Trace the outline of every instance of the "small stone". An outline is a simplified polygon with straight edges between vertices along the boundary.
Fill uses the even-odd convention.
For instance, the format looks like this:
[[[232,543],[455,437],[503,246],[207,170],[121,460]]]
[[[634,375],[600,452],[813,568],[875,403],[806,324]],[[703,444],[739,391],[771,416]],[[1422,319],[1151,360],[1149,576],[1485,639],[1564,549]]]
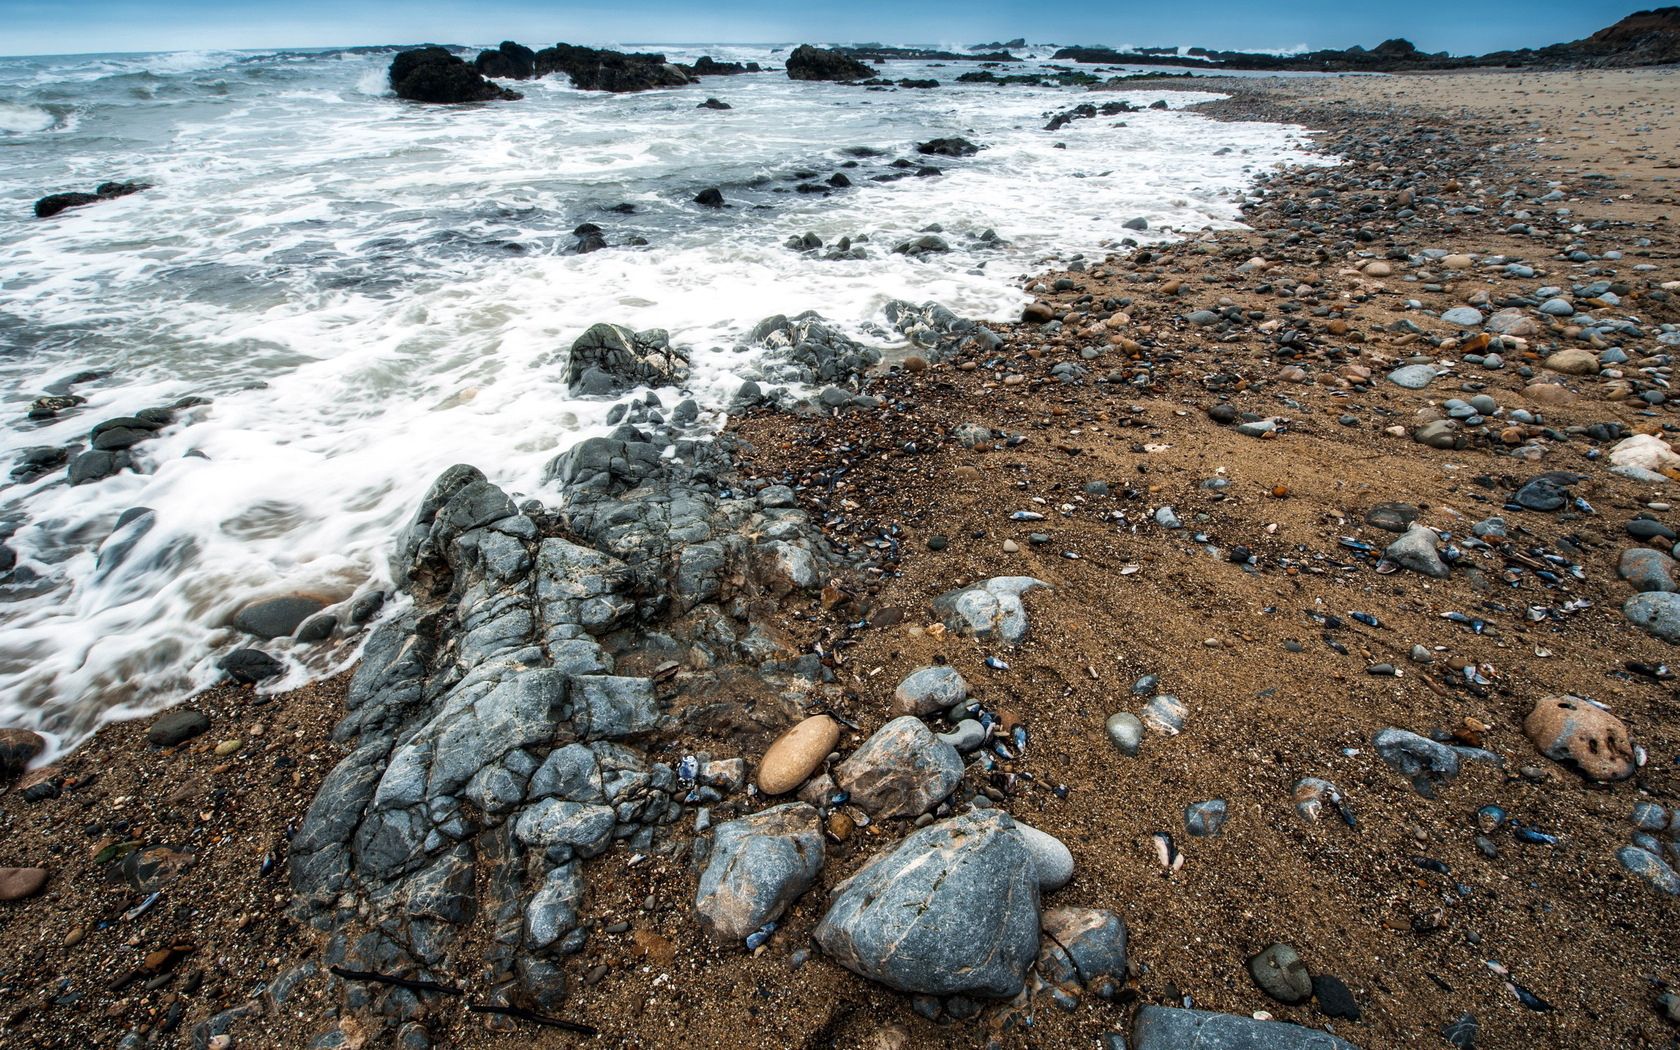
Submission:
[[[1313,995],[1321,1011],[1333,1018],[1359,1021],[1361,1014],[1360,1009],[1350,990],[1342,980],[1332,975],[1313,975],[1312,986]]]
[[[1016,821],[1014,830],[1026,848],[1037,873],[1040,892],[1050,892],[1065,886],[1074,874],[1074,858],[1066,845],[1054,836]]]
[[[1473,328],[1481,326],[1484,320],[1483,313],[1471,307],[1457,307],[1443,312],[1440,316],[1443,321],[1461,328]]]
[[[1553,298],[1543,302],[1539,308],[1541,313],[1550,316],[1565,317],[1572,316],[1575,312],[1572,303],[1562,298]]]
[[[48,878],[48,872],[45,868],[31,867],[27,868],[7,867],[0,867],[0,901],[15,901],[33,896],[43,890]]]
[[[1398,503],[1382,503],[1373,506],[1364,517],[1365,524],[1396,534],[1405,533],[1420,514],[1419,508],[1410,504]]]
[[[937,738],[919,718],[904,715],[887,723],[868,738],[852,755],[834,768],[833,777],[841,789],[850,793],[853,802],[875,817],[914,817],[926,812],[949,795],[963,775],[964,765],[954,748]]]
[[[1432,366],[1421,364],[1401,366],[1387,375],[1389,381],[1406,389],[1420,390],[1430,385],[1438,374]]]
[[[1188,832],[1194,837],[1211,837],[1217,835],[1227,818],[1227,802],[1216,799],[1193,803],[1186,808],[1185,819]]]
[[[968,685],[959,672],[948,666],[931,666],[916,670],[902,681],[895,689],[892,708],[896,714],[926,716],[952,707],[966,700],[969,692]]]
[[[949,744],[960,753],[967,754],[981,747],[986,739],[986,730],[980,722],[971,718],[962,718],[956,722],[954,729],[948,733],[937,734],[939,739]]]
[[[1281,1022],[1192,1009],[1149,1005],[1139,1009],[1132,1031],[1134,1050],[1357,1050],[1354,1045],[1328,1033]]]
[[[200,711],[184,708],[168,712],[159,718],[148,730],[146,736],[149,743],[155,746],[164,747],[176,746],[207,731],[210,727],[210,719]]]
[[[237,629],[263,639],[273,639],[291,636],[303,622],[323,609],[327,603],[320,598],[310,595],[290,595],[253,602],[240,609],[232,622]]]
[[[1446,578],[1449,574],[1449,568],[1441,559],[1437,551],[1438,537],[1434,530],[1424,526],[1414,524],[1401,536],[1390,544],[1384,552],[1386,558],[1406,568],[1434,578]]]
[[[0,730],[0,788],[8,787],[45,748],[45,740],[37,733],[25,729],[9,728]]]
[[[1664,591],[1671,592],[1680,588],[1674,577],[1677,565],[1674,559],[1660,551],[1644,547],[1627,549],[1623,552],[1619,561],[1618,574],[1640,592]]]
[[[1538,700],[1523,724],[1524,731],[1540,752],[1555,760],[1571,764],[1587,779],[1604,782],[1626,779],[1636,771],[1637,765],[1626,725],[1617,717],[1586,700],[1570,695],[1555,695]]]
[[[1625,869],[1638,876],[1660,891],[1671,896],[1680,895],[1680,878],[1669,864],[1653,853],[1635,846],[1624,846],[1618,850],[1617,857]]]
[[[213,750],[215,757],[226,757],[235,753],[242,747],[242,740],[238,739],[228,739],[219,742]]]
[[[1571,348],[1555,352],[1540,363],[1543,369],[1567,375],[1594,375],[1600,371],[1600,363],[1596,355],[1589,351],[1578,348]]]
[[[1160,694],[1153,698],[1146,704],[1141,717],[1142,724],[1151,731],[1169,736],[1175,735],[1182,730],[1187,714],[1187,708],[1177,697],[1170,694]]]
[[[1297,1004],[1309,998],[1313,992],[1312,976],[1293,948],[1286,944],[1274,943],[1248,960],[1248,971],[1261,989],[1278,1001],[1288,1004]]]
[[[1655,591],[1636,594],[1623,604],[1623,613],[1627,620],[1654,636],[1670,643],[1680,643],[1680,593]]]
[[[840,725],[828,715],[815,715],[797,724],[772,743],[759,763],[757,784],[760,791],[768,795],[783,794],[798,787],[820,766],[839,741]]]
[[[1110,739],[1121,752],[1130,757],[1134,757],[1139,753],[1143,731],[1143,724],[1137,716],[1129,712],[1122,711],[1112,715],[1106,720],[1105,729]]]

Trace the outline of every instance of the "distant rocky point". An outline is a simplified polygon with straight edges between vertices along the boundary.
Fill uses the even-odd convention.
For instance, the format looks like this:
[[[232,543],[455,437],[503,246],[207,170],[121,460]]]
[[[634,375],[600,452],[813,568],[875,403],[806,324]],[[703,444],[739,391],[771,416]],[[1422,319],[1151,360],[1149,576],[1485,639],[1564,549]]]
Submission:
[[[391,85],[400,98],[429,103],[459,103],[521,98],[519,94],[490,80],[528,80],[562,72],[580,90],[622,93],[689,85],[702,76],[729,75],[762,71],[757,63],[724,63],[703,55],[692,67],[669,62],[663,54],[620,52],[561,43],[538,51],[512,41],[503,41],[496,49],[481,51],[470,64],[444,47],[430,46],[399,52],[391,66]]]

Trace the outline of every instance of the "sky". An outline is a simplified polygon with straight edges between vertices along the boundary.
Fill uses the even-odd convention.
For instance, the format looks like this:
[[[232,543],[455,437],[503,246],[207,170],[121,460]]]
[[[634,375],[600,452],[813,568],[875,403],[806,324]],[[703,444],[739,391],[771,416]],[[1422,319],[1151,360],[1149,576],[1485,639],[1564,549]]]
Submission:
[[[1579,39],[1639,8],[1638,0],[1418,0],[1403,4],[1348,0],[1150,0],[856,0],[626,0],[586,3],[504,0],[447,3],[430,0],[181,0],[165,3],[140,0],[0,0],[0,55],[296,47],[423,42],[492,44],[506,37],[539,47],[559,41],[597,45],[636,42],[782,43],[803,41],[956,44],[1026,37],[1035,42],[1125,45],[1200,45],[1224,50],[1372,46],[1390,37],[1405,37],[1427,52],[1479,53]]]

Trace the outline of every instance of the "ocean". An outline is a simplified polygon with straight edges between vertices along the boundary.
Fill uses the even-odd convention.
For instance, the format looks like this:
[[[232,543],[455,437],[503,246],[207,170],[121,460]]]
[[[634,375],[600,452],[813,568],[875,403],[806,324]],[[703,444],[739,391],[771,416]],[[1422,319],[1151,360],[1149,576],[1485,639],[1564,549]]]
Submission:
[[[62,750],[108,721],[154,711],[218,680],[217,658],[250,642],[228,625],[233,612],[256,598],[308,591],[337,601],[388,587],[387,551],[433,477],[454,462],[472,463],[511,492],[543,499],[542,466],[568,444],[604,432],[613,401],[568,397],[566,349],[593,322],[662,329],[693,352],[691,391],[713,431],[757,355],[744,336],[765,316],[815,310],[858,340],[891,346],[880,312],[888,300],[937,301],[961,316],[1002,322],[1019,316],[1029,275],[1115,250],[1126,236],[1144,242],[1237,224],[1241,195],[1254,176],[1281,163],[1315,162],[1299,127],[1214,121],[1182,110],[1207,97],[1174,80],[1091,97],[1082,89],[954,83],[971,65],[889,62],[883,76],[939,79],[938,89],[881,91],[787,79],[784,48],[633,45],[681,60],[760,61],[767,71],[630,96],[576,91],[561,77],[517,84],[524,101],[434,108],[394,99],[385,80],[392,51],[199,52],[0,59],[0,454],[9,469],[31,448],[78,449],[99,421],[200,398],[134,452],[137,469],[72,488],[63,469],[0,484],[0,532],[17,565],[0,579],[0,724],[36,728]],[[289,669],[266,688],[289,688],[353,663],[358,637],[331,644],[260,643]],[[144,180],[146,191],[36,220],[33,200],[111,180]],[[1044,130],[1048,117],[1086,101],[1168,105]],[[828,243],[865,234],[864,258],[831,259],[783,244],[809,232]],[[971,158],[920,157],[915,144],[958,135],[986,148]],[[35,398],[68,389],[87,401],[44,422],[26,418]],[[935,224],[952,251],[911,257],[890,249]],[[902,157],[941,168],[942,175],[874,181]],[[597,224],[611,248],[576,255],[576,226]],[[853,184],[827,195],[794,191],[838,172]],[[719,187],[730,206],[710,211],[692,201],[704,188]],[[117,522],[134,507],[152,510],[145,530]],[[1051,51],[1027,49],[1022,70],[1042,69]],[[733,109],[696,108],[713,95]]]

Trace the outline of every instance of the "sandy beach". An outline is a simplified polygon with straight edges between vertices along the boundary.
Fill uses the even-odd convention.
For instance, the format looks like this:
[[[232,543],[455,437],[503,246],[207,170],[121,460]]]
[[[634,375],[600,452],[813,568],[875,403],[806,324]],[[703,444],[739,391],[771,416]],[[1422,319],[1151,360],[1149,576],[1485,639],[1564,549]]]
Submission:
[[[753,621],[832,673],[801,710],[750,672],[679,656],[675,668],[619,666],[657,679],[675,720],[648,748],[671,764],[694,750],[745,758],[750,780],[766,747],[802,715],[825,709],[847,725],[835,750],[848,755],[893,716],[894,687],[920,667],[954,667],[973,696],[1031,742],[965,768],[947,813],[978,797],[1068,845],[1075,871],[1044,905],[1108,909],[1125,921],[1129,964],[1103,995],[1051,989],[953,1018],[951,1004],[883,990],[811,948],[835,887],[916,827],[912,819],[830,822],[823,870],[755,951],[709,939],[695,917],[694,807],[639,849],[622,840],[586,861],[588,948],[559,962],[568,989],[555,1015],[599,1030],[597,1038],[469,1008],[487,967],[463,948],[447,978],[467,995],[420,992],[386,1029],[368,1030],[355,1011],[384,990],[334,975],[368,910],[329,937],[298,913],[286,850],[325,774],[355,747],[331,729],[344,714],[345,679],[274,697],[232,687],[193,699],[211,728],[173,747],[146,744],[147,723],[120,723],[0,797],[0,864],[49,868],[45,891],[0,909],[0,1047],[167,1046],[1108,1047],[1144,1005],[1270,1015],[1373,1048],[1450,1046],[1442,1030],[1472,1016],[1477,1048],[1676,1046],[1678,899],[1626,868],[1638,805],[1680,806],[1672,643],[1629,621],[1628,549],[1674,547],[1673,486],[1611,473],[1609,450],[1630,435],[1674,435],[1662,326],[1680,322],[1680,75],[1667,69],[1196,81],[1229,97],[1201,108],[1209,117],[1298,123],[1339,165],[1265,172],[1244,205],[1245,231],[1203,232],[1024,280],[1036,301],[995,347],[919,353],[873,371],[858,403],[827,411],[750,410],[731,421],[736,488],[784,487],[851,567],[811,589],[755,598]],[[1541,753],[1523,723],[1542,699],[1565,694],[1601,701],[1631,737],[1630,775],[1595,779]],[[985,579],[1024,576],[1047,584],[1025,596],[1031,631],[1017,647],[979,641],[941,624],[934,598]],[[1418,789],[1372,742],[1390,727],[1480,752]],[[1258,987],[1248,961],[1272,944],[1288,944],[1325,988],[1291,1006]],[[1180,729],[1145,728],[1135,755],[1118,748],[1104,725],[1166,694],[1182,705]],[[1413,521],[1445,533],[1440,575],[1378,564]],[[148,877],[123,859],[160,843],[192,855],[179,871]],[[1331,781],[1344,801],[1307,820],[1296,808],[1300,780]],[[739,788],[709,806],[715,824],[769,804]],[[1217,835],[1191,835],[1185,807],[1223,801]],[[707,701],[736,700],[752,717],[706,722]],[[1586,314],[1638,327],[1638,339],[1581,323]],[[1432,373],[1417,390],[1387,378],[1408,365]],[[1559,506],[1517,495],[1543,474]],[[1183,863],[1163,866],[1155,833],[1168,832]],[[1646,831],[1676,859],[1667,821]],[[423,1023],[431,1042],[402,1044]]]

